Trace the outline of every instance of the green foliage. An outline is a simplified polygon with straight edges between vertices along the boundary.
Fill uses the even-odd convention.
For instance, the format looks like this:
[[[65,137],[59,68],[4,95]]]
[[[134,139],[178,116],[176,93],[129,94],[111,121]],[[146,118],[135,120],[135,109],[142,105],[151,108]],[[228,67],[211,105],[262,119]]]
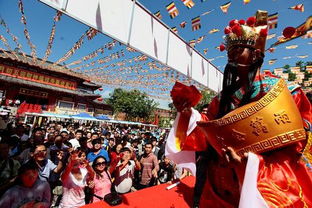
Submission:
[[[312,61],[307,61],[306,64],[306,66],[310,65],[308,66],[312,65]]]
[[[201,91],[201,93],[203,96],[199,103],[194,107],[196,110],[201,111],[202,109],[205,104],[209,104],[213,98],[214,98],[216,94],[214,92],[210,91]],[[177,111],[173,104],[174,103],[169,103],[168,106],[170,109],[172,113],[174,118],[176,117]]]
[[[310,77],[311,79],[312,75],[312,74],[306,71],[303,73],[305,74],[304,79],[304,81],[309,80]]]
[[[296,74],[291,72],[288,72],[288,81],[294,81],[296,78]]]
[[[290,69],[290,65],[286,64],[288,65],[283,66],[283,68],[287,70]]]
[[[133,120],[136,118],[140,118],[147,119],[151,116],[155,109],[158,105],[154,100],[148,98],[146,94],[136,90],[127,91],[120,88],[117,88],[111,93],[109,98],[106,100],[108,104],[112,106],[114,114],[119,113],[126,113],[127,120]]]
[[[161,117],[159,120],[159,122],[158,126],[162,128],[167,128],[171,127],[170,121],[172,120],[169,118],[165,118]]]
[[[172,117],[175,118],[177,114],[177,111],[174,105],[172,104],[174,103],[169,103],[168,106],[169,107],[171,112],[172,112]]]
[[[195,110],[196,109],[200,112],[205,104],[209,104],[215,96],[216,94],[214,92],[210,91],[201,91],[201,93],[203,96],[199,103],[195,106]]]
[[[296,61],[296,66],[301,68],[299,69],[302,70],[305,68],[305,63],[302,61],[298,61],[297,63]]]

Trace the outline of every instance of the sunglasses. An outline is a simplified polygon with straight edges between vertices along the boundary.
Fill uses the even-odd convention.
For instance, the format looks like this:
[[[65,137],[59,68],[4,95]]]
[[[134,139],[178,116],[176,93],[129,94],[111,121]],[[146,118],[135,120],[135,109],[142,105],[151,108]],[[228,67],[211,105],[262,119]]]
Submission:
[[[95,164],[97,166],[102,166],[106,165],[106,164],[105,160],[104,162],[100,162]]]

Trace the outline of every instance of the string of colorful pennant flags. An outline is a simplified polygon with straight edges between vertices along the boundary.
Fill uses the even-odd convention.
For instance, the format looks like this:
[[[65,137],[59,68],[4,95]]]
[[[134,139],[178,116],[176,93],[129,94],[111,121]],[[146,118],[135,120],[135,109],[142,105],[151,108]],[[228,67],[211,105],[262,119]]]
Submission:
[[[55,34],[56,26],[56,22],[60,21],[60,20],[62,13],[59,11],[57,11],[55,17],[53,19],[53,23],[50,35],[48,42],[47,48],[45,54],[43,58],[43,61],[46,61],[49,57],[50,53],[51,55],[51,50],[53,43]]]
[[[24,35],[27,41],[27,43],[31,49],[31,55],[34,62],[36,62],[37,58],[36,46],[32,43],[30,37],[29,32],[27,26],[27,22],[26,17],[24,11],[23,3],[22,0],[18,0],[18,5],[19,11],[21,14],[21,23],[23,23],[24,27]]]
[[[182,82],[197,85],[200,89],[202,86],[194,82],[188,77],[152,60],[145,55],[139,54],[136,50],[121,44],[115,40],[111,40],[86,55],[74,60],[70,59],[83,45],[98,35],[98,31],[92,28],[88,28],[65,54],[56,61],[53,65],[45,66],[44,62],[48,60],[52,52],[56,30],[56,24],[61,20],[62,12],[57,12],[53,18],[53,22],[47,46],[42,61],[37,58],[36,46],[31,42],[22,0],[18,0],[21,16],[21,22],[24,27],[24,35],[31,50],[31,54],[33,62],[28,61],[27,63],[49,69],[59,71],[71,70],[73,72],[81,72],[96,82],[104,86],[117,87],[124,86],[130,89],[139,88],[152,97],[160,99],[170,99],[169,94],[171,88],[174,82],[178,80]],[[295,28],[296,32],[291,37],[279,36],[275,33],[269,34],[267,39],[277,38],[277,41],[267,50],[273,54],[278,45],[299,37],[308,38],[312,37],[311,26],[312,17],[309,17],[303,24]],[[0,35],[0,40],[6,49],[0,48],[2,52],[1,57],[5,56],[25,62],[20,56],[26,57],[25,53],[22,49],[22,45],[18,42],[18,38],[10,31],[8,26],[3,19],[0,19],[0,23],[17,46],[17,50],[13,50],[8,41],[3,35]],[[202,29],[201,20],[202,17],[208,15],[216,9],[210,9],[201,14],[196,15],[188,21],[183,21],[178,25],[179,29],[183,29],[190,24],[192,32]],[[219,28],[211,28],[207,34],[202,34],[189,41],[190,46],[194,47],[198,44],[202,43],[209,35],[220,32]],[[269,26],[270,32],[277,28],[278,22],[279,14],[276,12],[269,15]],[[179,15],[179,11],[173,0],[171,3],[167,4],[166,9],[172,19]],[[195,5],[194,0],[180,0],[187,9],[192,9]],[[228,13],[232,2],[230,1],[220,6],[220,10],[224,13]],[[283,59],[299,58],[304,59],[309,56],[305,54],[297,54],[294,56],[285,56]],[[304,12],[304,5],[301,4],[288,8],[296,11]],[[301,45],[295,44],[285,46],[285,49],[290,50],[297,49]],[[209,59],[210,61],[225,58],[225,55],[221,55]],[[163,19],[160,10],[153,14],[159,19]],[[275,64],[278,59],[276,58],[268,60],[269,65]],[[178,33],[178,26],[171,27],[172,32]],[[209,52],[207,47],[202,50],[205,55]],[[243,0],[244,5],[250,3],[250,0]],[[68,60],[72,61],[67,64],[62,64]],[[219,50],[220,46],[214,47]],[[307,43],[312,45],[312,42]]]

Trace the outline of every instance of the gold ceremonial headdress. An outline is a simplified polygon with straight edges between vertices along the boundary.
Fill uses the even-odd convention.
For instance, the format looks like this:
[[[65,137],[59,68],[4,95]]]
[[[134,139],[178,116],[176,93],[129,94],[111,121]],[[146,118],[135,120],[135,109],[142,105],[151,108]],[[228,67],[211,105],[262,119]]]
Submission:
[[[235,46],[244,46],[253,48],[261,50],[264,54],[265,48],[266,38],[268,33],[267,24],[268,13],[265,11],[258,10],[255,17],[248,17],[247,21],[243,20],[231,20],[228,26],[224,29],[225,37],[225,47],[222,48],[229,51]],[[222,50],[221,47],[220,45],[220,50]]]

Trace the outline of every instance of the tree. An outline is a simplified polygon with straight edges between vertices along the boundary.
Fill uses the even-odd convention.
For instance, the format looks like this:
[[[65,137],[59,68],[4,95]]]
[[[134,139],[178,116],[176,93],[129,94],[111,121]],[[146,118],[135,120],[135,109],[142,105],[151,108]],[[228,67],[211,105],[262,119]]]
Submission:
[[[199,103],[195,106],[195,110],[196,109],[199,111],[201,111],[203,107],[205,104],[209,104],[213,98],[213,96],[214,98],[216,94],[214,92],[210,91],[201,91],[202,96],[203,96]]]
[[[177,111],[174,105],[172,104],[174,103],[169,103],[168,106],[169,107],[172,114],[171,114],[173,118],[175,118],[177,114]]]
[[[194,107],[196,110],[201,111],[203,107],[205,104],[209,104],[214,96],[217,95],[214,92],[210,91],[201,91],[202,96],[203,96],[199,103]],[[177,110],[176,109],[173,104],[174,103],[169,103],[168,106],[170,109],[174,117],[176,117]]]
[[[304,64],[304,62],[302,61],[297,61],[296,64],[297,67],[302,67]]]
[[[299,67],[300,67],[301,72],[305,67],[305,63],[302,61],[298,61],[297,63],[296,61],[296,66]]]
[[[170,124],[171,120],[170,118],[165,118],[161,117],[159,121],[159,122],[158,126],[162,128],[167,128],[171,127],[171,122]]]
[[[296,78],[296,74],[291,72],[288,72],[288,81],[294,81]]]
[[[304,81],[309,80],[310,77],[311,79],[312,75],[312,74],[307,71],[305,71],[304,74]]]
[[[121,113],[125,113],[126,115],[126,119],[129,120],[133,120],[137,118],[148,120],[150,116],[151,116],[158,104],[153,100],[148,98],[146,94],[136,90],[127,91],[120,88],[117,88],[111,93],[109,98],[105,100],[108,102],[106,103],[113,107],[113,110],[114,114]]]
[[[284,69],[289,70],[290,69],[290,65],[286,64],[288,65],[283,66]]]
[[[306,66],[311,66],[312,65],[312,61],[307,61],[306,64]]]

